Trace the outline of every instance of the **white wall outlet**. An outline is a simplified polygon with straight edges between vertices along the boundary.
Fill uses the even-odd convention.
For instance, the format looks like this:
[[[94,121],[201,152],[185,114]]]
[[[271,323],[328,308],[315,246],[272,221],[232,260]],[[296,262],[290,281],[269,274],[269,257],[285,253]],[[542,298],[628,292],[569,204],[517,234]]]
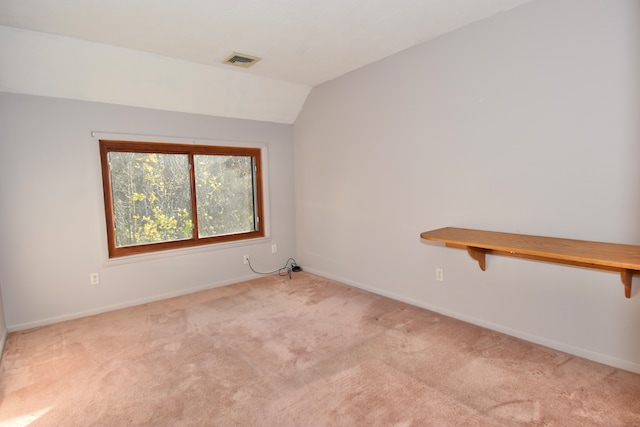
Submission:
[[[276,244],[272,244],[271,247],[271,252],[275,254],[276,252],[277,254],[277,246]]]
[[[249,264],[249,255],[246,255],[246,253],[243,257],[243,263],[246,264],[244,265]]]
[[[436,268],[436,280],[439,281],[444,281],[444,272],[442,268]]]
[[[99,274],[97,273],[91,273],[90,276],[90,284],[93,285],[97,285],[100,283]]]

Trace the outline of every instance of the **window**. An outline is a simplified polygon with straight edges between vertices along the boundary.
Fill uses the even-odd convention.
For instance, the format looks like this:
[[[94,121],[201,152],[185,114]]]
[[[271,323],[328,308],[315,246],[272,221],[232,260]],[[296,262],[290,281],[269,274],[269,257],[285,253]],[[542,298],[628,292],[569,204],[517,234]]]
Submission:
[[[171,144],[100,140],[100,147],[109,255],[115,257],[176,248],[264,237],[261,168],[261,148]]]

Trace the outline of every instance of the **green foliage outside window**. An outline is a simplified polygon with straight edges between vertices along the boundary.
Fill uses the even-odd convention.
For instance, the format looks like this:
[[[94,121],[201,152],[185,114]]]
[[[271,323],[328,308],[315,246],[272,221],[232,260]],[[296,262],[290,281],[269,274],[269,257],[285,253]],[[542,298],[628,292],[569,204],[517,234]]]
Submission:
[[[193,223],[191,217],[191,198],[189,174],[188,156],[183,154],[174,154],[111,152],[109,156],[116,237],[116,243],[118,247],[192,238],[193,234]]]

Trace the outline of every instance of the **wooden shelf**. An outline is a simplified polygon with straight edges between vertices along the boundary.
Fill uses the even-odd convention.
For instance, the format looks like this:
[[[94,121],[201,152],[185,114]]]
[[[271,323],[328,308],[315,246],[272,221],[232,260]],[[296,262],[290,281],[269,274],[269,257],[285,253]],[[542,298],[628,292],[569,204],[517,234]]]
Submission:
[[[586,241],[487,231],[448,227],[421,233],[421,238],[433,241],[443,242],[449,247],[466,249],[470,256],[479,263],[480,268],[484,271],[486,267],[486,254],[492,254],[509,256],[619,272],[624,286],[626,298],[630,298],[633,274],[640,274],[640,246]]]

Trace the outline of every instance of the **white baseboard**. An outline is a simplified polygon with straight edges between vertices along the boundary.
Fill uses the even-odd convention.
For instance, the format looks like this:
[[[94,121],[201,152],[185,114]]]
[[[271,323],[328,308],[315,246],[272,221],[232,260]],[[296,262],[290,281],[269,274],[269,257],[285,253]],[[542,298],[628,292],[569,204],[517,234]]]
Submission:
[[[2,335],[0,338],[0,359],[1,361],[3,354],[4,356],[4,349],[6,341],[8,334],[8,329],[7,331],[6,327],[2,333]]]
[[[94,309],[58,316],[42,319],[36,321],[12,325],[8,326],[8,331],[12,332],[30,329],[70,320],[135,306],[198,292],[210,289],[224,286],[260,277],[252,273],[252,275],[208,284],[203,286],[152,296],[152,297],[134,300],[112,305],[99,307]]]
[[[305,271],[324,277],[380,295],[447,316],[527,341],[613,367],[640,374],[640,363],[621,359],[564,343],[501,325],[479,319],[459,313],[450,311],[418,300],[370,286],[330,274],[326,272],[309,268],[305,266]]]

